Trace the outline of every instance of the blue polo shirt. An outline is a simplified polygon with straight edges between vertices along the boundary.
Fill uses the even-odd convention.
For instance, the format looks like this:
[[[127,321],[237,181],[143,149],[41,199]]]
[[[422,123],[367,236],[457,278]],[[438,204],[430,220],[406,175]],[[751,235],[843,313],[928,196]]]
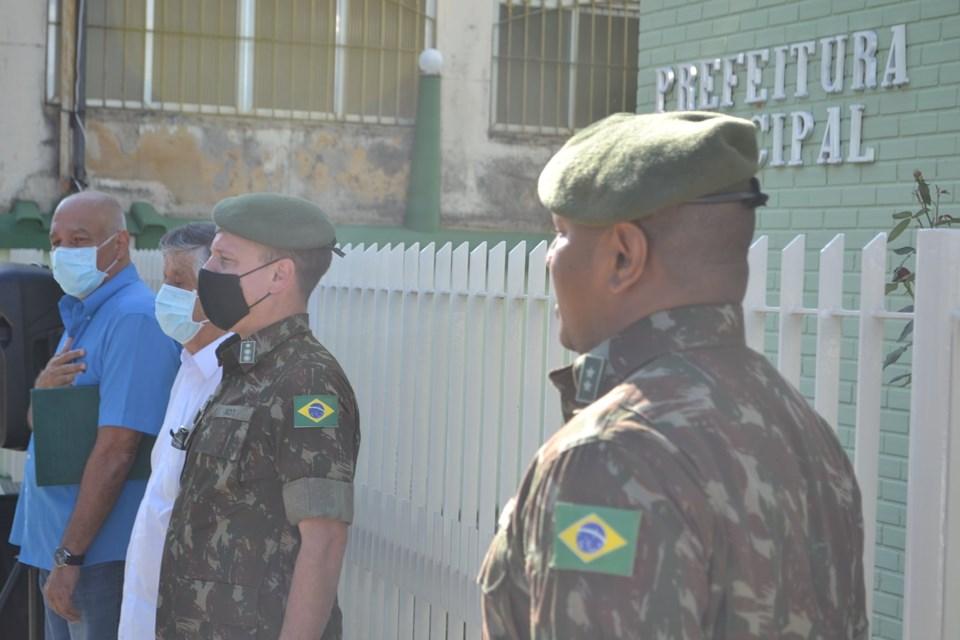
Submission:
[[[161,331],[154,315],[154,295],[131,264],[82,300],[67,294],[60,299],[59,307],[65,330],[58,352],[69,335],[75,337],[71,349],[83,348],[86,352],[82,359],[88,368],[75,379],[75,385],[99,385],[99,424],[103,426],[123,426],[155,437],[162,423],[170,389],[179,364],[179,346]],[[79,485],[37,487],[34,465],[34,443],[31,437],[26,460],[23,481],[9,542],[21,547],[20,562],[49,571],[53,566],[53,553],[60,543],[78,497]],[[145,488],[146,480],[132,480],[126,482],[116,503],[86,553],[85,566],[124,559],[134,519]]]

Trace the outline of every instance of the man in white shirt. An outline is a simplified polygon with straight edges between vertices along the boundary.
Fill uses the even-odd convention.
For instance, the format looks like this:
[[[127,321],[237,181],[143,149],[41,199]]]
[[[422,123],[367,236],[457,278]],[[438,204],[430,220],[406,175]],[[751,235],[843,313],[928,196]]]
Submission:
[[[156,298],[156,313],[161,329],[183,345],[180,368],[171,390],[163,425],[152,450],[151,459],[152,472],[136,517],[127,552],[118,640],[141,640],[154,637],[160,567],[165,537],[173,505],[179,491],[179,481],[185,457],[185,442],[198,412],[220,382],[222,373],[215,350],[228,334],[208,322],[196,295],[199,269],[210,256],[210,247],[216,231],[212,223],[192,223],[170,231],[160,241],[164,262],[164,284]]]

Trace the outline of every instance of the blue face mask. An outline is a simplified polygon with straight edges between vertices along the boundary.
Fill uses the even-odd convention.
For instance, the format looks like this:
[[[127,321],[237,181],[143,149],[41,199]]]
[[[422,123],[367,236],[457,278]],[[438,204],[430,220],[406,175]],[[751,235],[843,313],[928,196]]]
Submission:
[[[180,343],[185,344],[195,337],[206,321],[196,322],[192,319],[197,296],[196,292],[182,289],[165,284],[161,288],[155,300],[155,314],[158,322],[164,333]]]
[[[58,247],[51,254],[52,271],[55,280],[66,294],[82,299],[86,297],[102,284],[107,277],[107,273],[97,269],[97,255],[98,249],[104,246],[119,234],[115,233],[98,246],[82,247]],[[107,267],[107,271],[116,264],[117,258]]]

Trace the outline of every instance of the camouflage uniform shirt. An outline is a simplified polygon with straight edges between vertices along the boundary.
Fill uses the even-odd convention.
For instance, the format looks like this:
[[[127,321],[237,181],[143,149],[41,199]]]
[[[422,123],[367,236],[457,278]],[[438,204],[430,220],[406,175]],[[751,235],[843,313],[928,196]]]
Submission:
[[[501,513],[501,525],[481,569],[484,629],[486,638],[694,640],[866,639],[860,494],[850,462],[831,428],[762,356],[746,348],[740,306],[728,305],[679,308],[647,317],[551,377],[560,390],[568,423],[541,447],[515,497]]]
[[[305,313],[284,319],[241,342],[237,336],[227,340],[216,350],[223,368],[223,381],[198,416],[189,442],[179,495],[173,509],[162,559],[156,637],[164,639],[240,640],[278,638],[300,541],[297,524],[305,518],[322,517],[351,522],[353,509],[353,479],[360,438],[357,406],[352,388],[337,361],[311,334]],[[339,607],[335,604],[323,638],[341,638],[342,624]]]

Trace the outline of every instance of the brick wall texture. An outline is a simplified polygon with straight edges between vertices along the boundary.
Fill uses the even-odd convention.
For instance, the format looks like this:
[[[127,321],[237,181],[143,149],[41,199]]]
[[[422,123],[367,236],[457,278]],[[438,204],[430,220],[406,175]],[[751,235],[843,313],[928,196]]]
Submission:
[[[957,193],[960,179],[960,4],[957,0],[710,0],[699,2],[676,0],[641,0],[638,112],[655,110],[658,68],[732,55],[753,50],[769,49],[769,61],[761,73],[770,99],[774,88],[774,47],[813,40],[818,44],[807,64],[809,97],[795,98],[796,59],[787,55],[786,100],[746,105],[746,67],[738,65],[739,86],[733,91],[734,106],[718,110],[745,117],[785,112],[785,157],[789,160],[792,111],[812,113],[816,127],[802,147],[803,166],[765,167],[759,175],[771,202],[758,216],[758,234],[768,235],[772,249],[780,249],[799,233],[806,234],[807,258],[805,306],[816,306],[818,252],[838,233],[846,234],[844,305],[858,309],[859,250],[877,234],[892,228],[891,213],[915,208],[913,172],[920,169],[929,182],[949,191],[941,200],[941,212],[960,216]],[[902,640],[903,588],[910,391],[887,385],[883,394],[882,428],[873,624],[873,638]],[[851,104],[864,105],[863,146],[875,149],[874,163],[816,164],[830,107],[841,107],[841,150],[846,160],[850,140]],[[857,345],[856,322],[852,320],[844,328],[839,434],[846,446],[852,449]],[[870,30],[877,34],[877,88],[852,89],[853,32]],[[827,94],[821,86],[821,38],[847,35],[842,93]],[[893,37],[891,26],[906,24],[907,85],[880,87]],[[812,398],[815,349],[815,322],[809,319],[804,344],[802,391]],[[770,261],[771,304],[777,304],[778,258],[774,253]],[[775,318],[770,318],[766,353],[775,358]],[[909,357],[885,372],[885,381],[908,370]],[[887,334],[891,351],[903,325],[891,322]],[[910,302],[895,295],[888,300],[888,308],[897,310]],[[677,109],[676,89],[666,95],[666,109]],[[761,146],[771,148],[772,131],[760,135]],[[910,233],[891,243],[895,247],[913,243]],[[722,72],[714,77],[718,94]],[[888,264],[901,260],[890,254]]]

